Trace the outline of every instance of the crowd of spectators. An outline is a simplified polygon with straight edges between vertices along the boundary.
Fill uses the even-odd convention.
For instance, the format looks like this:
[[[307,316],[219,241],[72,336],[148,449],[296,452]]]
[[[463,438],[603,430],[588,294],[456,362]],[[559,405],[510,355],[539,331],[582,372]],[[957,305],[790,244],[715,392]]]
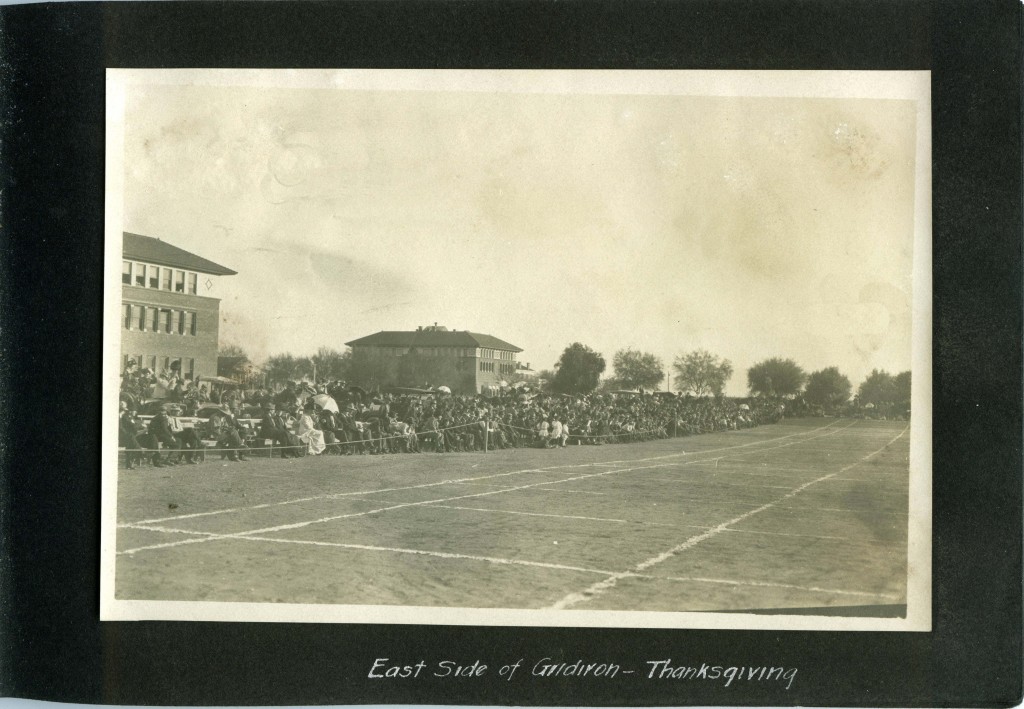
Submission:
[[[490,397],[428,393],[372,393],[340,381],[319,383],[289,382],[280,391],[207,388],[171,371],[158,375],[129,368],[122,378],[121,446],[126,449],[129,467],[147,458],[155,465],[196,462],[203,437],[215,442],[230,460],[244,460],[251,447],[267,447],[285,457],[336,453],[344,455],[429,451],[448,452],[525,447],[564,447],[572,445],[600,445],[650,440],[751,427],[780,420],[784,409],[780,402],[760,399],[696,398],[667,394],[592,393],[581,397],[510,388]],[[147,426],[139,420],[133,400],[152,394],[154,385],[165,391],[165,402]],[[214,402],[220,410],[200,427],[186,428],[176,424],[177,417],[193,415],[198,406]],[[160,458],[158,443],[177,454]],[[337,405],[337,413],[321,405],[330,399]]]

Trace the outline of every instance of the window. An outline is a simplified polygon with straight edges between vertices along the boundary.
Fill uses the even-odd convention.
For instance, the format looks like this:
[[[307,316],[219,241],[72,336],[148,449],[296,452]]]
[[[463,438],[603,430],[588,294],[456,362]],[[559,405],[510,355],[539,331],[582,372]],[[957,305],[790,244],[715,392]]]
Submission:
[[[161,283],[160,288],[163,290],[170,291],[171,287],[172,269],[166,267],[161,269]]]
[[[182,312],[176,310],[170,312],[171,318],[170,327],[168,331],[173,334],[182,334],[181,326],[182,326],[181,318]]]
[[[141,331],[147,331],[147,310],[145,306],[138,306],[139,315],[138,318],[138,329]],[[141,359],[140,364],[141,366]]]
[[[195,336],[197,333],[197,315],[194,313],[190,313],[190,322],[188,330],[188,334]]]
[[[160,310],[156,308],[151,308],[149,309],[152,313],[151,320],[151,330],[154,332],[161,332],[160,323]]]
[[[162,357],[161,365],[162,363],[161,371],[165,371],[169,370],[171,361],[170,357]]]
[[[181,293],[185,293],[185,272],[180,270],[175,272],[175,292]]]
[[[125,329],[131,329],[132,325],[132,306],[126,303],[122,303],[122,315],[123,325]]]
[[[139,287],[145,287],[146,281],[146,268],[145,264],[135,262],[134,267],[135,286]]]
[[[147,362],[147,368],[155,371],[157,364],[157,358],[154,354],[146,358]]]
[[[128,261],[123,261],[122,276],[122,284],[127,285],[131,285],[132,281],[132,262]]]
[[[198,284],[198,273],[188,273],[188,293],[193,295],[197,294]]]
[[[160,268],[156,266],[148,266],[148,288],[159,289],[160,272]]]
[[[158,332],[171,333],[171,311],[166,309],[161,309],[159,312],[159,325]]]
[[[186,358],[182,360],[182,371],[183,375],[187,375],[192,378],[194,378],[194,358]]]

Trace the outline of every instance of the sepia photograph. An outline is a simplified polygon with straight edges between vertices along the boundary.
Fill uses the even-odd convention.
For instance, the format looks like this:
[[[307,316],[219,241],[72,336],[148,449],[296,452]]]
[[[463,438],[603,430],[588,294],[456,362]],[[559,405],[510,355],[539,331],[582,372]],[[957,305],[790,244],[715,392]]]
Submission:
[[[102,620],[195,620],[472,625],[912,631],[931,630],[931,81],[927,71],[239,70],[107,69],[101,616]]]

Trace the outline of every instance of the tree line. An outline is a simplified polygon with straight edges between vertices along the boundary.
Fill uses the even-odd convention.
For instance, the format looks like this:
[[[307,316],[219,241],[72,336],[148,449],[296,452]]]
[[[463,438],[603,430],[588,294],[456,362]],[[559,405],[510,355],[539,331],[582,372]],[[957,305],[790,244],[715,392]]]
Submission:
[[[271,383],[310,378],[321,380],[345,380],[371,388],[385,384],[415,387],[426,383],[456,385],[474,375],[457,360],[411,354],[396,358],[322,347],[312,356],[297,356],[287,353],[271,356],[260,368],[251,363],[243,349],[228,344],[218,352],[224,369],[218,373],[252,384],[265,380]],[[836,367],[829,367],[807,374],[794,360],[774,357],[758,362],[747,370],[747,387],[751,397],[801,398],[809,405],[835,411],[853,401],[858,405],[909,407],[911,379],[910,371],[893,374],[876,369],[859,385],[855,397],[851,381]],[[606,358],[586,345],[576,342],[565,348],[553,369],[540,372],[540,376],[554,392],[578,395],[603,390],[656,390],[666,381],[666,373],[663,361],[653,354],[628,348],[617,351],[612,358],[612,374],[602,379],[607,367]],[[698,349],[674,357],[670,371],[675,391],[695,397],[721,397],[735,370],[731,362],[706,350]]]
[[[662,361],[653,354],[627,348],[616,352],[612,360],[613,374],[602,381],[601,376],[607,368],[604,356],[577,341],[564,350],[553,371],[542,373],[557,393],[584,394],[598,389],[655,390],[667,379]],[[802,398],[807,404],[829,410],[836,410],[850,403],[853,392],[851,381],[836,367],[829,367],[807,374],[794,360],[775,357],[758,362],[747,370],[747,388],[752,397]],[[672,380],[676,391],[696,397],[721,397],[734,372],[733,364],[728,360],[701,348],[675,357],[671,365]],[[876,368],[858,387],[855,400],[858,405],[909,407],[911,395],[911,375],[908,370],[894,375]]]

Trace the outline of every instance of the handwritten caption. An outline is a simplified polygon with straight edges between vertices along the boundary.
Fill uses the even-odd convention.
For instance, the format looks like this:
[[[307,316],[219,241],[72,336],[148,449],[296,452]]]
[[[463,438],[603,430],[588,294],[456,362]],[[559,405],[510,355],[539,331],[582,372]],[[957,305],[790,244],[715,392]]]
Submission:
[[[461,679],[480,678],[496,672],[499,677],[509,681],[516,677],[530,676],[536,678],[569,677],[595,678],[635,677],[647,680],[678,680],[720,682],[726,687],[742,682],[775,683],[789,690],[797,674],[797,668],[769,666],[710,665],[703,662],[699,664],[675,664],[671,658],[645,661],[631,668],[610,662],[591,662],[580,659],[573,662],[558,662],[546,657],[534,662],[527,662],[525,657],[509,664],[489,665],[478,659],[469,664],[447,659],[429,663],[424,660],[409,664],[387,658],[376,658],[368,673],[370,679],[393,680],[422,679],[427,677]]]

